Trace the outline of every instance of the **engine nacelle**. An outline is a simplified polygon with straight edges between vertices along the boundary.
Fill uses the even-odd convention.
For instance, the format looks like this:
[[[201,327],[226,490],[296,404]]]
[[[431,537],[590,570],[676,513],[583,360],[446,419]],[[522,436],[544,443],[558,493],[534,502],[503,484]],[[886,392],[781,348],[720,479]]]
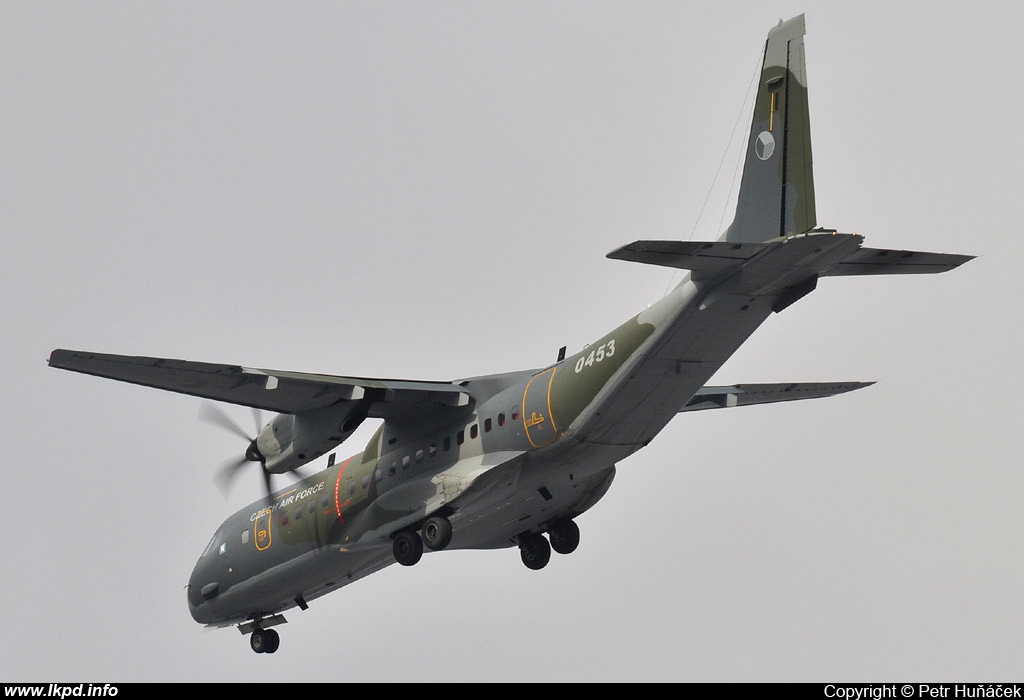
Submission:
[[[335,448],[355,431],[366,417],[366,409],[357,401],[348,401],[312,411],[295,414],[280,414],[274,417],[260,432],[255,441],[256,446],[267,470],[272,473],[284,473],[295,469],[306,463],[315,459]]]

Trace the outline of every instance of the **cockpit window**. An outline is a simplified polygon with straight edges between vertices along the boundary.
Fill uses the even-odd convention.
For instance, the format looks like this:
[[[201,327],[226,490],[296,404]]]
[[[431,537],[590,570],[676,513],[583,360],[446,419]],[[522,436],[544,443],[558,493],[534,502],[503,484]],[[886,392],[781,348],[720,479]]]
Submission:
[[[219,549],[221,545],[225,543],[225,540],[223,530],[219,530],[214,535],[201,556],[205,557],[213,553]]]

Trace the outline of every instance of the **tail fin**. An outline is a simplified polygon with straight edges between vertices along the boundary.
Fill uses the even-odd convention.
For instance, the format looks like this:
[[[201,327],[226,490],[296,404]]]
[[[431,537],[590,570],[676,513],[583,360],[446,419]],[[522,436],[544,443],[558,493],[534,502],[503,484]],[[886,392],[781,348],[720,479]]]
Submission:
[[[738,199],[735,218],[723,237],[728,242],[761,242],[782,236],[803,233],[815,227],[816,222],[803,35],[805,31],[804,15],[800,15],[774,27],[768,34]]]

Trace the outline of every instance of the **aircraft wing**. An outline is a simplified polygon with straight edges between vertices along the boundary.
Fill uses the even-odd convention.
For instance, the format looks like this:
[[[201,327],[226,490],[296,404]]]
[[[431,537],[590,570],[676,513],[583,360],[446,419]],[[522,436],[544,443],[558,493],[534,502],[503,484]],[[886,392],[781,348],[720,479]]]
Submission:
[[[874,384],[874,382],[847,382],[813,383],[777,383],[743,384],[728,386],[706,386],[699,390],[679,412],[685,412],[709,409],[751,405],[806,399],[827,397],[863,388]]]
[[[137,356],[129,356],[58,349],[50,354],[49,366],[111,379],[280,413],[291,414],[317,409],[345,401],[362,401],[369,404],[368,416],[384,418],[400,414],[405,416],[434,408],[439,404],[450,406],[468,406],[472,398],[464,387],[454,383],[363,378],[249,368],[243,366]]]

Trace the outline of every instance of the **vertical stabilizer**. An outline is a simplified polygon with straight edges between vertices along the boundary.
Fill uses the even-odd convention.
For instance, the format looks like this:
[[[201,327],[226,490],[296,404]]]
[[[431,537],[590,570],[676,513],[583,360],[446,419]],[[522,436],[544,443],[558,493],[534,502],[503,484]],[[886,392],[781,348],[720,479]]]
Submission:
[[[805,16],[801,15],[775,26],[768,34],[744,165],[735,218],[725,234],[725,241],[757,242],[808,231],[816,225],[804,48]]]

